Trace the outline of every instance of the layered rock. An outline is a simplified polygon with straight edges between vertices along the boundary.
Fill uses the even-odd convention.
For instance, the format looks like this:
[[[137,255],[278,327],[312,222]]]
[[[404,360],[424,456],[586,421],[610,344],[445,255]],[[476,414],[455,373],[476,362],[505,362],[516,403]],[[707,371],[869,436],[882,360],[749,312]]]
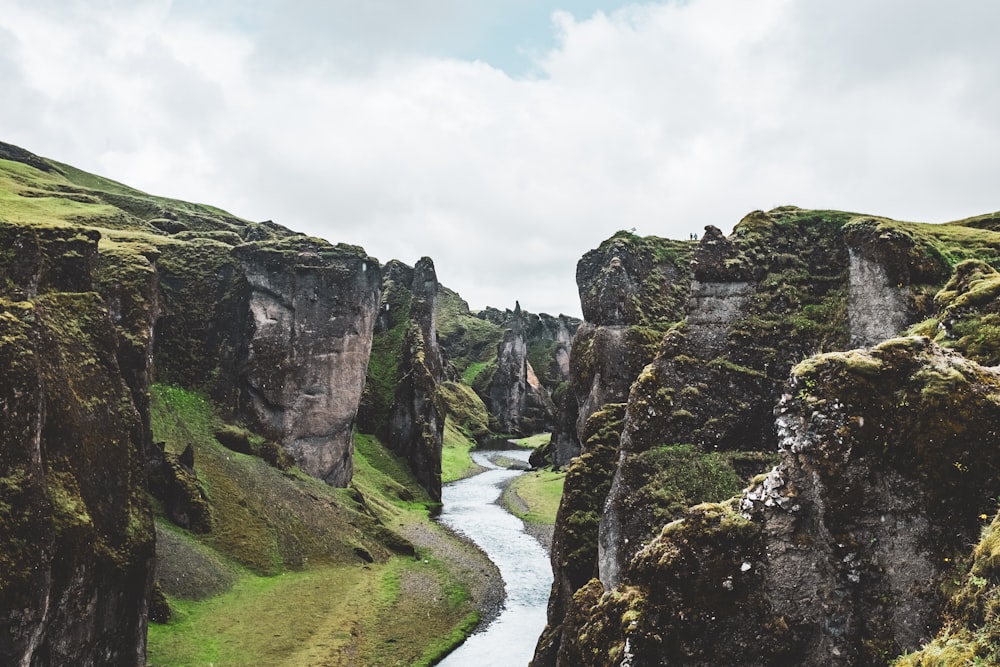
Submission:
[[[665,329],[683,317],[689,295],[690,278],[687,266],[691,244],[650,237],[642,238],[626,232],[620,232],[595,250],[589,252],[578,262],[576,274],[585,322],[579,327],[574,344],[576,351],[571,358],[571,389],[578,399],[577,436],[583,433],[588,417],[606,404],[625,401],[631,384],[645,365],[655,356],[656,345]]]
[[[901,652],[914,649],[940,625],[943,583],[955,577],[954,564],[978,537],[1000,478],[1000,404],[997,400],[1000,375],[935,346],[924,337],[890,340],[869,351],[825,354],[797,365],[776,412],[775,428],[781,463],[731,503],[696,506],[641,548],[617,587],[604,594],[592,586],[579,593],[585,621],[567,657],[582,665],[789,665],[883,665]]]
[[[742,219],[729,239],[716,228],[708,226],[691,261],[691,295],[685,320],[665,336],[655,361],[634,380],[623,436],[622,455],[602,519],[600,543],[601,580],[608,588],[618,585],[622,571],[641,546],[671,517],[661,512],[655,494],[644,491],[657,477],[658,469],[646,461],[658,447],[692,443],[704,451],[767,451],[774,439],[769,407],[781,394],[784,379],[793,363],[821,349],[845,349],[850,327],[846,304],[849,292],[849,257],[843,230],[852,217],[847,214],[824,214],[788,208],[765,213],[756,211]]]
[[[241,346],[245,355],[241,360],[241,403],[267,434],[279,441],[303,470],[335,486],[347,486],[353,473],[353,426],[366,376],[374,323],[379,303],[380,279],[377,261],[367,256],[360,248],[342,245],[334,246],[303,237],[277,242],[256,242],[236,247],[249,293],[248,306],[251,318]]]
[[[3,572],[0,588],[0,662],[7,664],[56,665],[144,665],[147,608],[152,581],[154,530],[142,472],[146,426],[125,377],[141,378],[145,365],[123,368],[119,361],[129,359],[102,298],[94,291],[98,233],[70,228],[29,228],[0,225],[4,255],[0,264],[0,375],[0,440],[5,444],[0,458],[0,517],[4,525]]]

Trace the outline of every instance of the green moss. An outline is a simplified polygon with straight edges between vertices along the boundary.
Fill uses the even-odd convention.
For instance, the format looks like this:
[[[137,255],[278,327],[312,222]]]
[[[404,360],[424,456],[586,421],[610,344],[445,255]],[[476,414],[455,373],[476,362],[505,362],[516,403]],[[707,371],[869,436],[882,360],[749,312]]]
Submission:
[[[64,531],[79,528],[93,529],[93,521],[83,500],[79,486],[72,473],[52,471],[46,477],[47,487],[47,496],[53,510],[53,516],[57,529]]]
[[[382,433],[388,421],[394,398],[403,351],[403,346],[409,326],[409,315],[412,296],[409,290],[391,286],[386,288],[383,294],[383,302],[392,316],[391,327],[373,336],[372,347],[369,359],[367,377],[362,399],[362,412],[359,416],[359,428],[365,431]]]
[[[439,286],[436,302],[436,326],[441,346],[447,358],[468,385],[473,386],[477,375],[484,369],[486,364],[495,358],[497,346],[503,338],[503,328],[485,319],[479,318],[471,313],[466,302],[455,292],[443,286]]]
[[[557,524],[562,532],[562,572],[574,589],[581,587],[596,574],[598,529],[602,510],[609,491],[616,466],[625,413],[625,404],[609,404],[589,418],[586,424],[583,453],[572,460],[566,470],[562,498],[557,515]]]
[[[638,455],[631,468],[636,487],[634,494],[637,506],[649,507],[652,514],[651,525],[659,527],[674,520],[695,503],[707,501],[720,501],[732,497],[743,487],[744,481],[736,471],[730,459],[731,455],[717,452],[704,452],[694,445],[669,445],[648,450]]]
[[[222,370],[220,361],[235,358],[236,330],[240,323],[237,304],[239,299],[233,279],[237,272],[237,260],[232,256],[230,246],[216,241],[201,239],[185,243],[177,242],[161,246],[162,254],[157,264],[161,277],[160,284],[164,297],[164,309],[157,326],[158,342],[154,361],[159,381],[211,392]]]
[[[439,386],[436,392],[436,399],[440,402],[445,413],[451,417],[454,424],[464,432],[470,438],[474,439],[484,438],[490,436],[489,425],[489,414],[485,405],[480,397],[466,384],[447,381]]]

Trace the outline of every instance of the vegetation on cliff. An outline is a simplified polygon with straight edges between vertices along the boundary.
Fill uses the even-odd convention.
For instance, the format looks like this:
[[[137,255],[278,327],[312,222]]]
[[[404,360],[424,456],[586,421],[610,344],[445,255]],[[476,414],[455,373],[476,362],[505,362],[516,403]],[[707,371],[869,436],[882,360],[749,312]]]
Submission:
[[[650,617],[646,610],[664,573],[645,578],[639,574],[639,551],[691,503],[721,499],[773,461],[774,431],[771,409],[782,395],[791,366],[817,352],[847,349],[858,340],[877,342],[926,317],[914,330],[987,363],[995,363],[996,342],[990,327],[995,306],[995,268],[1000,240],[993,215],[945,225],[907,223],[849,213],[782,208],[747,215],[728,237],[710,227],[691,255],[691,272],[678,272],[673,278],[690,289],[690,300],[661,336],[651,335],[651,345],[625,345],[629,317],[641,311],[633,306],[642,282],[627,234],[617,234],[582,259],[578,272],[582,300],[596,326],[583,325],[571,361],[581,424],[593,410],[631,384],[621,436],[622,455],[609,460],[607,478],[615,477],[610,498],[595,498],[587,506],[601,517],[601,578],[615,587],[604,593],[608,616],[592,616],[606,586],[579,577],[566,591],[554,586],[547,629],[536,655],[535,665],[578,664],[590,637],[593,664],[645,664],[664,647],[640,649],[638,636],[628,642],[623,633],[610,659],[605,649],[618,618]],[[920,377],[924,398],[950,395],[949,373],[931,382],[929,370]],[[759,646],[746,645],[746,660],[780,660],[788,646],[775,639],[772,658],[765,658]],[[871,637],[864,660],[891,658],[892,646]],[[576,479],[570,469],[563,504],[596,485]],[[679,476],[693,481],[690,496],[676,496],[669,482]],[[644,347],[657,359],[645,368],[630,368],[628,353],[641,357]],[[935,460],[924,476],[958,469],[953,461]],[[570,561],[553,560],[557,582],[569,580]],[[574,529],[563,516],[556,527],[556,546]],[[683,664],[700,664],[688,643]],[[670,626],[650,622],[658,636],[667,637]],[[663,289],[650,300],[671,304]],[[943,421],[963,432],[963,419]],[[561,650],[553,629],[565,628]],[[882,293],[892,295],[883,302],[865,301]],[[738,660],[739,650],[717,661]],[[953,281],[934,298],[955,270]],[[952,506],[940,498],[941,508]]]

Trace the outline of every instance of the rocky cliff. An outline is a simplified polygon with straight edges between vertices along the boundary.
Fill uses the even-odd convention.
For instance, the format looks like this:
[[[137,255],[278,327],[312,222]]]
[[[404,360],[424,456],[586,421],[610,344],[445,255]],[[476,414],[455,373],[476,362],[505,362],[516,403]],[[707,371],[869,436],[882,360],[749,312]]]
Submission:
[[[417,479],[435,501],[441,499],[441,464],[442,438],[445,417],[441,403],[437,395],[439,387],[444,380],[444,362],[437,341],[436,318],[436,299],[438,284],[433,263],[429,257],[419,259],[412,272],[411,297],[409,312],[410,321],[402,344],[402,354],[395,386],[394,399],[389,418],[387,444],[407,460]]]
[[[460,308],[450,307],[447,316],[449,324],[441,344],[449,361],[453,363],[464,381],[475,389],[490,410],[496,431],[510,435],[526,435],[554,430],[555,421],[562,417],[554,401],[557,393],[561,396],[569,376],[569,357],[579,320],[565,315],[534,314],[522,310],[517,302],[513,311],[489,307],[472,315],[463,301]],[[468,341],[491,341],[492,347],[486,351],[480,343],[478,356],[472,362],[465,351],[473,346]]]
[[[691,284],[688,265],[692,244],[651,237],[640,237],[628,232],[619,232],[597,249],[586,254],[578,263],[576,273],[584,319],[577,332],[575,352],[571,357],[570,390],[575,394],[578,406],[576,436],[582,434],[589,416],[609,403],[624,402],[631,384],[645,365],[653,358],[659,339],[671,325],[683,318]]]
[[[696,505],[642,546],[616,589],[601,596],[594,587],[579,594],[595,605],[585,612],[580,638],[566,655],[575,664],[688,665],[883,665],[904,651],[916,649],[940,624],[945,587],[957,576],[955,563],[963,559],[995,506],[1000,469],[997,446],[1000,406],[996,399],[1000,375],[930,343],[925,337],[889,340],[870,350],[820,355],[796,366],[774,416],[780,463],[731,502]]]
[[[506,323],[507,327],[497,349],[496,368],[490,381],[487,405],[496,418],[500,432],[517,435],[526,435],[544,431],[550,428],[556,410],[547,390],[543,385],[528,360],[528,339],[527,324],[518,303]]]
[[[692,257],[688,275],[689,296],[672,328],[656,343],[654,360],[630,379],[618,453],[609,475],[612,479],[606,499],[576,489],[573,475],[569,475],[564,499],[581,498],[572,516],[600,516],[599,543],[575,550],[577,562],[597,561],[600,583],[581,584],[576,578],[576,598],[567,603],[567,590],[553,590],[548,626],[533,664],[576,664],[575,644],[595,595],[627,595],[639,554],[665,525],[682,514],[689,503],[726,500],[743,480],[764,469],[775,448],[776,434],[771,408],[781,398],[791,366],[818,351],[847,349],[853,344],[872,344],[935,311],[932,296],[947,279],[952,265],[970,256],[994,257],[998,237],[968,221],[953,225],[917,225],[843,213],[784,208],[747,215],[728,238],[715,228],[708,228]],[[592,317],[620,317],[625,310],[620,299],[643,293],[623,269],[626,262],[606,262],[604,286],[581,288],[581,298]],[[567,580],[562,570],[571,559],[559,552],[560,534],[576,528],[560,518],[552,560],[557,582]],[[592,391],[578,393],[579,420],[585,425],[591,402],[604,400]],[[577,339],[571,363],[589,368],[601,360],[583,356],[582,336]],[[651,300],[677,305],[663,291]],[[600,294],[609,295],[619,305],[600,303]]]
[[[276,224],[244,221],[213,208],[158,198],[4,144],[0,146],[0,187],[5,195],[4,216],[16,221],[0,221],[0,297],[2,301],[3,429],[0,512],[10,531],[0,553],[6,572],[0,609],[4,619],[0,650],[4,664],[143,665],[148,607],[153,576],[154,530],[146,489],[158,495],[168,517],[193,530],[208,531],[215,526],[188,442],[169,452],[152,441],[150,387],[153,379],[211,395],[225,419],[250,425],[262,434],[249,441],[250,432],[236,426],[246,450],[285,466],[283,448],[307,471],[341,487],[351,480],[352,424],[362,388],[379,291],[378,263],[359,249],[300,236]]]
[[[142,404],[143,387],[127,383],[140,381],[146,372],[145,355],[134,355],[148,339],[148,327],[116,331],[113,316],[96,290],[99,233],[71,228],[29,228],[0,223],[0,372],[5,380],[0,385],[0,520],[3,524],[2,581],[0,588],[0,660],[5,664],[58,665],[143,665],[154,546],[153,519],[146,496],[143,468],[149,409]]]
[[[265,433],[279,441],[301,469],[336,486],[346,486],[352,477],[353,425],[365,379],[381,285],[377,262],[359,248],[342,245],[335,246],[305,237],[279,241],[264,241],[240,245],[235,249],[248,290],[249,325],[241,339],[240,376],[241,405],[260,425]]]

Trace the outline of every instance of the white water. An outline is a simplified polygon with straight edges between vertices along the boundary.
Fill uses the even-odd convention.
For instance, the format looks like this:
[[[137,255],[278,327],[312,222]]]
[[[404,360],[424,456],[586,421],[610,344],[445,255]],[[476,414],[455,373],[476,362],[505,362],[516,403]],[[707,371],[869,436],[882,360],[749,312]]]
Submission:
[[[524,532],[524,523],[496,503],[505,483],[525,472],[498,468],[490,459],[499,456],[526,462],[531,452],[524,450],[473,452],[474,462],[489,469],[473,477],[446,485],[443,489],[443,509],[439,520],[454,530],[466,536],[482,548],[499,569],[505,585],[506,599],[503,611],[488,627],[473,635],[439,664],[444,667],[507,667],[526,666],[531,659],[537,641],[545,625],[547,604],[552,578],[548,555],[536,539]]]

